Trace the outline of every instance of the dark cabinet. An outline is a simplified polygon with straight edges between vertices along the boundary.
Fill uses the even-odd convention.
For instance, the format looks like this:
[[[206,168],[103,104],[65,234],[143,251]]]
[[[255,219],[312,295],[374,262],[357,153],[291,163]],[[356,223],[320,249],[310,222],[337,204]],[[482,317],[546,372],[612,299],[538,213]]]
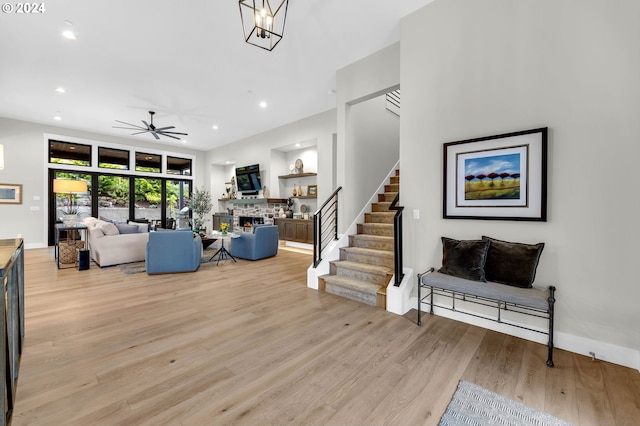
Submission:
[[[274,223],[278,226],[280,238],[285,240],[313,244],[313,221],[311,220],[280,218],[275,218]]]

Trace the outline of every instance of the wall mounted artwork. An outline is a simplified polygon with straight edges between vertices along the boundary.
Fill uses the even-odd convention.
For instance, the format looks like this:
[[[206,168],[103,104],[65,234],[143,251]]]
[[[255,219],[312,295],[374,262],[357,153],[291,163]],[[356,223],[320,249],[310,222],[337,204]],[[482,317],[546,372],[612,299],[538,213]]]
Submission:
[[[444,143],[443,218],[452,219],[478,219],[501,220],[546,221],[547,193],[547,127],[459,141]]]

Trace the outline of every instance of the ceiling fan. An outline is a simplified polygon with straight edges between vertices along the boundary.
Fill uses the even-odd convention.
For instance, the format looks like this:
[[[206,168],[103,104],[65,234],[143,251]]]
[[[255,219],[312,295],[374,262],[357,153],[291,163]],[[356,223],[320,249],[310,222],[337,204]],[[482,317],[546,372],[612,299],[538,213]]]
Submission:
[[[182,139],[176,135],[187,136],[188,134],[179,132],[167,131],[176,127],[174,126],[169,126],[158,128],[154,126],[153,121],[154,111],[149,111],[150,117],[150,123],[148,123],[144,120],[141,120],[146,127],[124,122],[119,120],[115,120],[115,121],[132,127],[113,126],[113,128],[117,128],[131,130],[137,130],[137,132],[131,134],[134,135],[145,133],[150,133],[154,136],[157,141],[161,138],[158,136],[164,136],[176,139]]]

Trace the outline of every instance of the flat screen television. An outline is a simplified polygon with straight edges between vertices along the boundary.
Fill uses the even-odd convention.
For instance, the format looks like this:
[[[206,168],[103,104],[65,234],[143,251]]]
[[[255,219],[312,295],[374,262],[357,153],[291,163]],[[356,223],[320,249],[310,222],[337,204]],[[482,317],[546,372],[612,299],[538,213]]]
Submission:
[[[259,164],[252,165],[243,167],[236,167],[236,180],[238,191],[241,193],[253,193],[257,194],[258,191],[262,189],[261,181],[260,176]]]

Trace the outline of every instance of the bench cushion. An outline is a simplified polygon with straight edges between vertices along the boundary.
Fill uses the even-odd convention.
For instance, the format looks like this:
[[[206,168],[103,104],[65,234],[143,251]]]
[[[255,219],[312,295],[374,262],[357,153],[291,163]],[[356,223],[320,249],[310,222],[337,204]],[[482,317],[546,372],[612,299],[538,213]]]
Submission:
[[[425,285],[458,293],[476,296],[498,301],[501,301],[531,308],[547,311],[549,306],[548,301],[549,293],[546,289],[530,288],[520,288],[493,282],[478,282],[436,272],[426,274],[421,277],[421,283]]]

